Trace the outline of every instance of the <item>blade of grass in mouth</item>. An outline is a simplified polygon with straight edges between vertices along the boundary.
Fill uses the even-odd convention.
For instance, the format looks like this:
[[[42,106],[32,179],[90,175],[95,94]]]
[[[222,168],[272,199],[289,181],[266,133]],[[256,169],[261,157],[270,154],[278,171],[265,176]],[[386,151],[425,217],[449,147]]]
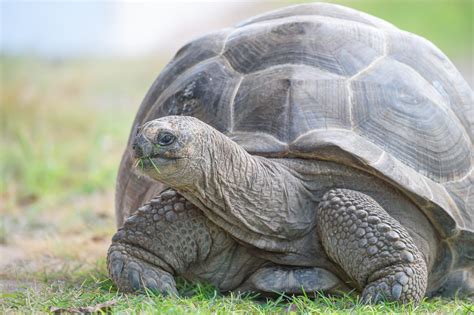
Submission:
[[[158,174],[160,173],[160,172],[155,163],[153,162],[152,158],[148,158],[151,163]]]
[[[143,168],[144,164],[143,166],[143,160],[144,159],[140,158],[136,160],[134,166],[135,168],[139,168],[143,170],[144,166]]]

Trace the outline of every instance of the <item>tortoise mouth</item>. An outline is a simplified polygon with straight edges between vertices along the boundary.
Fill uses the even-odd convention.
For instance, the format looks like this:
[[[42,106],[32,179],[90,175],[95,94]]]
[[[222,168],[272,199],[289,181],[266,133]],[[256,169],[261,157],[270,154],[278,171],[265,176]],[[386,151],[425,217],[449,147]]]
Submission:
[[[161,154],[152,154],[142,158],[149,159],[166,160],[178,160],[182,158],[180,157],[176,157],[168,156]]]
[[[135,162],[138,161],[143,160],[143,161],[151,159],[160,160],[178,160],[183,158],[181,157],[167,156],[163,154],[157,153],[153,153],[155,154],[151,154],[144,156],[135,156],[134,158]]]
[[[171,157],[158,154],[155,154],[151,155],[135,158],[133,166],[141,170],[146,170],[150,169],[157,170],[159,171],[160,167],[162,167],[175,163],[180,160],[185,159],[182,157]]]

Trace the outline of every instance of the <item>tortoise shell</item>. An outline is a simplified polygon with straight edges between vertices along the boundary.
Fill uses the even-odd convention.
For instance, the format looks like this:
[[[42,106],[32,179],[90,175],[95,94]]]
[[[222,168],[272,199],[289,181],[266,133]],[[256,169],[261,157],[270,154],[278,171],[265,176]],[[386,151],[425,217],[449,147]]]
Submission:
[[[384,21],[358,11],[332,4],[316,3],[289,7],[252,18],[235,27],[209,34],[182,47],[153,84],[141,106],[135,120],[135,125],[167,115],[192,115],[211,125],[241,145],[250,153],[270,157],[300,157],[331,160],[358,168],[382,178],[402,190],[419,205],[443,238],[474,231],[474,214],[473,133],[474,117],[473,94],[469,86],[445,55],[427,40],[399,29]],[[138,199],[159,189],[133,173],[130,154],[127,150],[123,160],[119,180],[117,209],[122,208],[129,198]]]

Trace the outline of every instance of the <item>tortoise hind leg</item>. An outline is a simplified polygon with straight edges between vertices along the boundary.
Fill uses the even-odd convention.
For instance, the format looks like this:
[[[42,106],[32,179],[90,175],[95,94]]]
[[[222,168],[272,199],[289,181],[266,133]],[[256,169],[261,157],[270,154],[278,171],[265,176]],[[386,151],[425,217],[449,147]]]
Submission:
[[[427,284],[427,267],[421,253],[408,233],[397,220],[393,218],[372,198],[362,193],[345,189],[333,189],[325,194],[319,206],[318,230],[324,248],[330,258],[341,266],[347,273],[361,288],[363,301],[374,303],[384,300],[407,303],[412,301],[416,303],[422,299],[425,293]]]

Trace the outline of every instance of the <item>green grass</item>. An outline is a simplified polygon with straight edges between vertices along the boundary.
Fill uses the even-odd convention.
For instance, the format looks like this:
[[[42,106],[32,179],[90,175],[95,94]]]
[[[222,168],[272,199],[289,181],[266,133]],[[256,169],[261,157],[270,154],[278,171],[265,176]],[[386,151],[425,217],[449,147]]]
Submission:
[[[335,297],[319,295],[315,297],[301,296],[281,296],[271,299],[265,299],[256,295],[247,295],[225,294],[218,293],[212,286],[203,284],[191,284],[179,280],[180,297],[163,297],[149,293],[141,295],[119,293],[107,276],[103,259],[99,264],[88,270],[79,269],[75,271],[67,270],[61,270],[55,273],[41,275],[42,279],[41,289],[25,289],[10,293],[0,293],[0,312],[18,311],[23,313],[40,312],[48,312],[51,307],[64,308],[75,308],[93,306],[102,303],[113,301],[110,311],[114,313],[125,313],[188,314],[261,314],[301,313],[310,314],[397,314],[401,313],[420,314],[472,314],[474,307],[472,303],[460,300],[449,301],[440,299],[425,300],[418,306],[389,303],[374,305],[362,305],[356,295],[347,295],[340,297]]]
[[[116,303],[111,307],[111,313],[136,313],[177,314],[271,314],[294,313],[317,314],[422,314],[471,314],[474,310],[472,304],[460,301],[444,301],[440,299],[424,302],[418,306],[400,306],[391,304],[371,305],[362,305],[354,297],[327,297],[321,296],[316,298],[300,297],[282,297],[272,300],[266,300],[230,294],[222,295],[206,286],[194,286],[195,296],[174,298],[156,296],[150,293],[146,295],[126,295],[115,292],[113,287],[108,280],[98,280],[94,284],[84,284],[78,287],[52,285],[41,291],[30,290],[4,295],[4,302],[0,311],[6,312],[11,311],[28,312],[47,312],[53,307],[63,308],[67,309],[90,306],[112,301]]]
[[[152,158],[148,158],[149,162],[151,163],[153,167],[156,172],[157,173],[159,174],[160,172],[158,168],[154,162]]]

